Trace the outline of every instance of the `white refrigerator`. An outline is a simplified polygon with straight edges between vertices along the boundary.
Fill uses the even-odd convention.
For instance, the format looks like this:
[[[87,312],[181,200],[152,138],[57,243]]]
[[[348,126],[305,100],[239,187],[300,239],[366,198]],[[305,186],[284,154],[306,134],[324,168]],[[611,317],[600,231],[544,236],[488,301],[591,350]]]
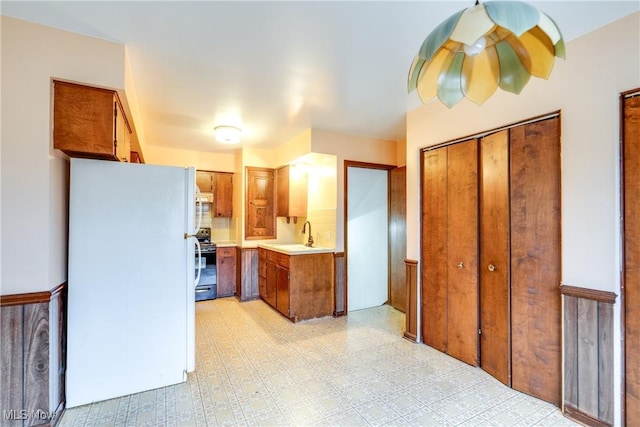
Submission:
[[[72,158],[70,174],[69,223],[68,308],[66,406],[72,407],[183,382],[187,373],[195,369],[195,326],[194,251],[195,169]]]

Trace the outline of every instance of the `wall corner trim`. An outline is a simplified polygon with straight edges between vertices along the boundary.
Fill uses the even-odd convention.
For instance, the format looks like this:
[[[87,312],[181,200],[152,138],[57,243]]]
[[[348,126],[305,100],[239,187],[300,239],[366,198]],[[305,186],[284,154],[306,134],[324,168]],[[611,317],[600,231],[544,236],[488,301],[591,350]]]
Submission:
[[[10,306],[43,303],[48,303],[53,298],[57,296],[66,286],[66,282],[65,282],[48,291],[37,292],[20,294],[0,295],[0,307]]]
[[[592,289],[566,285],[561,285],[560,290],[561,294],[565,296],[571,296],[584,299],[587,299],[610,304],[615,304],[617,294],[607,291],[596,290]]]

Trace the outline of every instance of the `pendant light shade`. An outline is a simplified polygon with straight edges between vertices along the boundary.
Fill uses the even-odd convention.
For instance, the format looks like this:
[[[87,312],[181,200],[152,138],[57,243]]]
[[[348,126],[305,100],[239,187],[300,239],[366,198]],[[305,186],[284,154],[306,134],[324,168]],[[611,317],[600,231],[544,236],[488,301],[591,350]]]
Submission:
[[[479,105],[488,99],[498,88],[518,94],[528,82],[531,75],[548,80],[556,57],[565,58],[564,42],[556,24],[546,15],[527,3],[515,1],[491,1],[462,10],[447,19],[434,29],[424,41],[410,68],[408,79],[408,92],[416,90],[424,103],[437,96],[449,109],[465,97]]]

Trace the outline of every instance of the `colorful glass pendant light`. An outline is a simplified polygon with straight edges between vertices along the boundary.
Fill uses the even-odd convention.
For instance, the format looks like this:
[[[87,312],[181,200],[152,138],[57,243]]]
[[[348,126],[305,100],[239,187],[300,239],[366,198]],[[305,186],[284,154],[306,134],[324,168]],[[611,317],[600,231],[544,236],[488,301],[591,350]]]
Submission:
[[[555,57],[565,58],[564,42],[558,28],[551,18],[527,3],[516,1],[490,1],[464,9],[448,18],[432,31],[424,41],[410,68],[408,79],[408,92],[416,90],[424,103],[436,96],[448,107],[452,107],[464,97],[479,105],[488,99],[498,87],[518,95],[532,76],[548,79],[552,70]]]

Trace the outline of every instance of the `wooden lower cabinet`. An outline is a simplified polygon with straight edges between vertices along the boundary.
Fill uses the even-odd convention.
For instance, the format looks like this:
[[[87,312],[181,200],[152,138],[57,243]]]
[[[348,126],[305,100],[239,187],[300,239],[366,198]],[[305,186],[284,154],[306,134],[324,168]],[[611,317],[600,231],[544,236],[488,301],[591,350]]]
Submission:
[[[332,315],[333,311],[333,257],[332,253],[286,255],[275,251],[259,248],[259,287],[260,297],[271,306],[293,322]]]
[[[276,279],[276,307],[278,311],[286,317],[290,317],[290,294],[289,290],[290,284],[289,256],[279,254],[278,257]]]
[[[217,297],[223,297],[235,295],[236,287],[236,247],[218,247],[216,251],[217,281]]]

